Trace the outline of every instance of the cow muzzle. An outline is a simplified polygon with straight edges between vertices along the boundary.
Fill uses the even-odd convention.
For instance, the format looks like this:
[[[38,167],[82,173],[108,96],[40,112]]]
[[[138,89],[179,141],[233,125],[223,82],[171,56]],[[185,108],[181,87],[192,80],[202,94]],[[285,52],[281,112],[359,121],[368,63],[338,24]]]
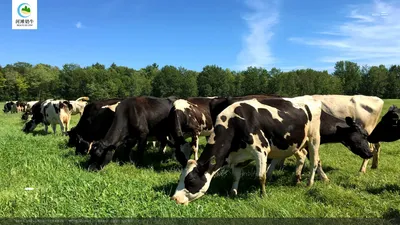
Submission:
[[[175,195],[170,198],[170,199],[175,201],[177,204],[188,205],[189,201],[187,197],[183,195]]]

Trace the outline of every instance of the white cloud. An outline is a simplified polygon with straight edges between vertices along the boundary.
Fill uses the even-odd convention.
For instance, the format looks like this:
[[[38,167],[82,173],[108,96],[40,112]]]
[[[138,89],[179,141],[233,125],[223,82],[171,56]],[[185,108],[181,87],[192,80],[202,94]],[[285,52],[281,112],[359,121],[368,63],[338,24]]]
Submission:
[[[264,67],[270,65],[275,62],[275,58],[273,56],[269,46],[269,42],[274,34],[272,31],[272,27],[278,23],[278,17],[279,17],[277,0],[245,0],[246,6],[253,11],[242,17],[248,26],[249,32],[243,39],[243,46],[240,52],[237,56],[237,69],[245,69],[249,66]]]
[[[78,28],[79,29],[84,27],[82,23],[79,21],[75,24],[76,28]]]
[[[317,60],[326,63],[334,63],[340,60],[348,60],[363,64],[375,65],[382,64],[400,64],[400,2],[385,2],[381,0],[375,0],[367,4],[349,6],[347,12],[347,21],[343,22],[329,30],[319,31],[317,38],[308,38],[294,37],[288,39],[290,41],[327,50],[328,54]]]

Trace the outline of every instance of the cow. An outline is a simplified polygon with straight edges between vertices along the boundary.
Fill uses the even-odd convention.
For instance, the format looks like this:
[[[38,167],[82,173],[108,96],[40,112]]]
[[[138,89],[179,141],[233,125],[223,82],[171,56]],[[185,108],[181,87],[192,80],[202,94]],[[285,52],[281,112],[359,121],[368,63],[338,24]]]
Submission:
[[[327,113],[323,109],[321,112],[320,137],[320,144],[335,143],[341,143],[350,150],[350,151],[364,159],[368,159],[373,157],[373,153],[370,151],[370,147],[367,139],[368,135],[367,131],[359,124],[354,121],[351,117],[347,117],[343,120]],[[285,160],[274,159],[271,163],[267,170],[267,180],[271,179],[273,170],[277,164]]]
[[[396,141],[400,139],[400,110],[397,106],[393,105],[389,107],[389,108],[385,115],[383,115],[380,121],[376,126],[375,128],[368,137],[368,141],[371,143],[388,142],[392,142]]]
[[[81,117],[83,114],[85,106],[89,103],[87,102],[90,99],[87,97],[81,97],[73,101],[69,101],[73,108],[71,111],[71,115],[74,115],[79,114]]]
[[[167,145],[171,145],[167,139],[169,132],[166,128],[168,124],[168,116],[176,97],[163,98],[159,98],[147,96],[140,97],[132,97],[125,99],[118,104],[114,119],[111,126],[103,139],[93,142],[90,152],[89,166],[87,170],[100,170],[112,160],[113,154],[112,150],[118,148],[123,144],[125,150],[122,157],[125,161],[134,161],[130,150],[137,144],[137,151],[138,155],[135,159],[137,167],[142,165],[142,159],[148,139],[155,138],[161,142],[161,150]]]
[[[66,101],[62,102],[57,100],[49,99],[47,101],[41,102],[36,103],[32,109],[32,119],[24,125],[22,130],[26,133],[33,131],[39,123],[43,123],[45,126],[45,133],[49,132],[48,131],[48,126],[51,125],[55,136],[56,130],[56,125],[59,123],[62,134],[66,134],[69,128],[70,118],[70,111],[73,107]]]
[[[208,137],[211,133],[213,129],[209,105],[212,98],[205,97],[192,97],[194,98],[183,99],[179,99],[174,102],[168,118],[171,139],[174,143],[175,149],[175,155],[178,161],[183,165],[189,158],[193,150],[195,160],[198,160],[198,152],[199,136],[204,136]],[[190,136],[192,141],[188,144],[184,139]]]
[[[18,111],[17,112],[17,107],[16,102],[12,101],[8,101],[10,102],[6,102],[3,109],[3,112],[6,113],[10,112],[11,113],[17,113]]]
[[[323,110],[328,113],[338,118],[343,118],[350,117],[363,127],[367,131],[368,135],[370,135],[378,123],[383,107],[385,101],[379,98],[374,96],[354,95],[353,96],[347,95],[312,95],[313,99],[320,100],[323,104]],[[378,168],[379,155],[380,151],[380,143],[374,143],[370,145],[371,151],[373,152],[372,169]],[[359,172],[364,173],[366,172],[366,169],[369,159],[363,159],[363,161]]]
[[[26,110],[26,104],[25,102],[17,101],[16,105],[17,111],[18,112],[25,112]]]
[[[28,120],[30,114],[31,115],[32,113],[32,109],[33,105],[37,103],[39,101],[28,101],[26,104],[25,111],[22,116],[21,119],[24,120]]]
[[[296,176],[300,176],[305,157],[306,157],[302,150],[307,144],[310,152],[311,172],[308,186],[313,186],[315,174],[317,170],[323,180],[328,180],[327,175],[323,172],[319,156],[321,103],[310,96],[304,96],[295,98],[275,98],[259,100],[254,99],[235,102],[223,110],[217,117],[214,129],[203,152],[197,161],[190,159],[182,171],[175,194],[170,198],[180,204],[186,204],[204,195],[208,189],[212,178],[224,165],[228,165],[232,170],[234,177],[231,193],[236,196],[242,168],[254,160],[256,161],[256,172],[259,178],[261,195],[265,197],[266,166],[268,154],[272,154],[276,157],[295,155],[297,159]]]
[[[101,100],[87,104],[84,109],[81,117],[77,125],[67,132],[69,139],[67,143],[67,147],[76,147],[76,154],[87,154],[93,141],[99,140],[104,137],[111,125],[114,118],[115,111],[115,107],[112,106],[124,99],[108,99],[106,100]]]

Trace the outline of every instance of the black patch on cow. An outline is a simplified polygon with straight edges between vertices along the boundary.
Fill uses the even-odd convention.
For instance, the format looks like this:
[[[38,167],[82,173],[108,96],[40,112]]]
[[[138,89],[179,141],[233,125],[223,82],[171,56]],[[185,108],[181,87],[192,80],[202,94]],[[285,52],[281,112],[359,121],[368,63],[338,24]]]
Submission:
[[[374,110],[370,107],[366,105],[362,104],[361,103],[361,107],[367,111],[367,112],[372,113],[373,111]]]
[[[352,103],[356,103],[354,99],[353,98],[350,100]]]
[[[55,110],[56,114],[59,114],[60,110],[57,104],[53,104],[53,106]],[[47,114],[47,116],[48,116],[48,115]]]
[[[260,152],[261,152],[261,148],[258,146],[256,146],[256,150]]]
[[[227,118],[224,114],[222,117],[221,115],[221,119],[224,123],[227,119]]]
[[[309,105],[305,105],[305,106],[307,113],[309,121],[312,121],[312,114],[308,106]]]
[[[185,187],[190,193],[194,194],[199,192],[202,187],[204,187],[204,186],[207,181],[206,176],[205,178],[204,174],[200,173],[197,168],[199,167],[196,167],[186,176],[184,181]]]

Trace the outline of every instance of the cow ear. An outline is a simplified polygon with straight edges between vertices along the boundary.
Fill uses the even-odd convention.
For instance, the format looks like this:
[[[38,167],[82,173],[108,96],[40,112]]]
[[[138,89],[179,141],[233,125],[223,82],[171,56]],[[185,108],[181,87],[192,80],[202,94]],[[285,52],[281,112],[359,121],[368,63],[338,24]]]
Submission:
[[[59,104],[59,108],[61,109],[65,106],[64,105],[60,100]]]
[[[355,124],[354,120],[350,117],[346,117],[345,120],[347,124],[347,125],[352,126]]]

